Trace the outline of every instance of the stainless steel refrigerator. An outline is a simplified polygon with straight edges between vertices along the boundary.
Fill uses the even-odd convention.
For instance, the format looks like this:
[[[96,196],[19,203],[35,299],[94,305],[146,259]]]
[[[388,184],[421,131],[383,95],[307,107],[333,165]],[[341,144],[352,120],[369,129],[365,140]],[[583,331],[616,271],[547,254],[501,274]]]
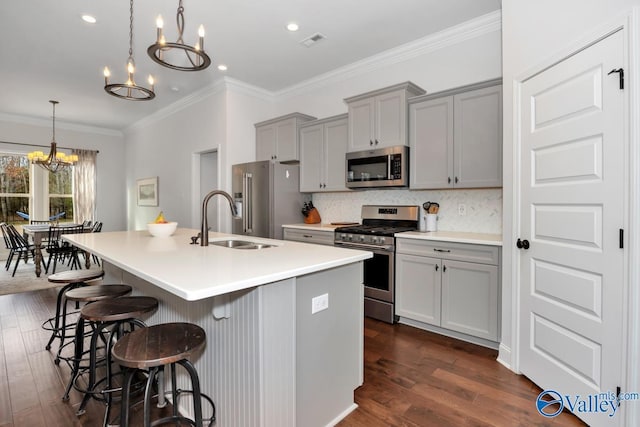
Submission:
[[[282,224],[302,223],[304,218],[301,212],[304,203],[310,197],[299,192],[299,165],[273,163],[269,160],[249,163],[239,164],[232,166],[232,191],[234,200],[239,210],[239,218],[233,218],[232,230],[233,234],[238,234],[279,239],[283,238]]]

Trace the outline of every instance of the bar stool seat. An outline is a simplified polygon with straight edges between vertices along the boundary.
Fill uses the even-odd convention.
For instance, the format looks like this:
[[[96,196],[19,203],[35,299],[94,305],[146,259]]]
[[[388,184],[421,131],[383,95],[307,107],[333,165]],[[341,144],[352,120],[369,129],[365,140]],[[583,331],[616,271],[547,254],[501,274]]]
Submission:
[[[55,316],[48,319],[42,323],[42,328],[46,330],[51,331],[51,335],[45,347],[46,350],[50,350],[53,342],[57,337],[60,341],[59,350],[64,344],[65,339],[74,334],[67,334],[67,330],[66,319],[62,319],[62,313],[64,310],[66,318],[66,306],[65,293],[70,290],[80,287],[86,286],[92,282],[96,282],[104,276],[104,271],[101,269],[91,269],[87,270],[74,270],[61,272],[48,276],[48,282],[65,285],[59,291],[57,296]],[[59,356],[56,356],[55,363],[59,363]]]
[[[155,312],[160,304],[156,298],[144,296],[122,296],[115,299],[105,299],[85,305],[81,310],[80,318],[77,323],[79,329],[84,327],[84,322],[90,322],[93,327],[90,348],[89,380],[85,390],[75,385],[80,373],[79,365],[75,371],[75,375],[72,379],[73,386],[79,391],[85,393],[82,401],[76,413],[81,416],[85,411],[85,407],[91,397],[105,402],[106,406],[103,425],[107,426],[109,422],[112,399],[112,393],[119,390],[112,388],[112,365],[111,349],[114,339],[119,339],[124,335],[126,325],[129,325],[129,334],[136,327],[147,327],[139,317]],[[96,371],[98,363],[97,353],[98,339],[103,330],[110,329],[106,343],[105,359],[106,373],[104,379],[98,380]],[[76,356],[80,356],[83,351],[81,343],[79,348],[76,344]],[[99,390],[98,385],[104,382],[104,388]],[[81,289],[89,291],[94,287]]]
[[[215,418],[215,407],[212,400],[207,396],[201,393],[198,375],[190,359],[197,357],[206,345],[206,332],[199,326],[189,323],[165,323],[137,330],[125,336],[114,345],[112,352],[113,360],[126,369],[123,385],[120,427],[127,427],[129,420],[129,391],[132,378],[137,369],[149,370],[144,401],[144,426],[161,425],[170,422],[182,422],[199,427],[203,425],[201,398],[205,398],[212,406],[213,414],[209,419],[210,424]],[[151,392],[152,385],[159,372],[163,370],[165,365],[170,365],[171,369],[172,394],[173,400],[173,416],[150,422]],[[182,416],[177,412],[179,395],[184,392],[193,394],[194,414],[194,420]],[[192,390],[178,390],[177,386],[175,364],[179,364],[185,368],[190,377]]]

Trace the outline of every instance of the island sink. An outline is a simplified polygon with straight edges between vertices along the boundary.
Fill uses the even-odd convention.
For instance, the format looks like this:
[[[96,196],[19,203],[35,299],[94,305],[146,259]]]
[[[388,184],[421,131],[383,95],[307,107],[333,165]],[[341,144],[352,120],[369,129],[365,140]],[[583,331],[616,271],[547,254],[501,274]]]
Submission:
[[[276,245],[267,244],[241,240],[230,239],[226,240],[221,240],[209,241],[210,245],[239,249],[263,249],[272,247]]]

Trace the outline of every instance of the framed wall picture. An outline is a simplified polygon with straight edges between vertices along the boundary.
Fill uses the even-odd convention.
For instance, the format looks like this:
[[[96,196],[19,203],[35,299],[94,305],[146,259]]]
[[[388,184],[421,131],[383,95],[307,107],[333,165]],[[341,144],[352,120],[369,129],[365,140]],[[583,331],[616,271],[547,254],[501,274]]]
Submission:
[[[137,179],[137,206],[158,206],[158,177],[150,177],[152,178]]]

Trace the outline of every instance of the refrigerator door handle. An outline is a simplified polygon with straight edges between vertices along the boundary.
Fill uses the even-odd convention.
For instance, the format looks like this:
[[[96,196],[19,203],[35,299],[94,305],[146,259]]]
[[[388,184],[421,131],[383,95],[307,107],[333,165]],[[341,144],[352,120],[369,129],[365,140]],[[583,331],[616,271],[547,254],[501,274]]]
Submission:
[[[253,209],[252,202],[252,186],[253,188],[252,179],[252,173],[243,173],[243,202],[245,211],[243,217],[243,229],[244,233],[252,233],[253,221],[253,217],[252,213]]]

